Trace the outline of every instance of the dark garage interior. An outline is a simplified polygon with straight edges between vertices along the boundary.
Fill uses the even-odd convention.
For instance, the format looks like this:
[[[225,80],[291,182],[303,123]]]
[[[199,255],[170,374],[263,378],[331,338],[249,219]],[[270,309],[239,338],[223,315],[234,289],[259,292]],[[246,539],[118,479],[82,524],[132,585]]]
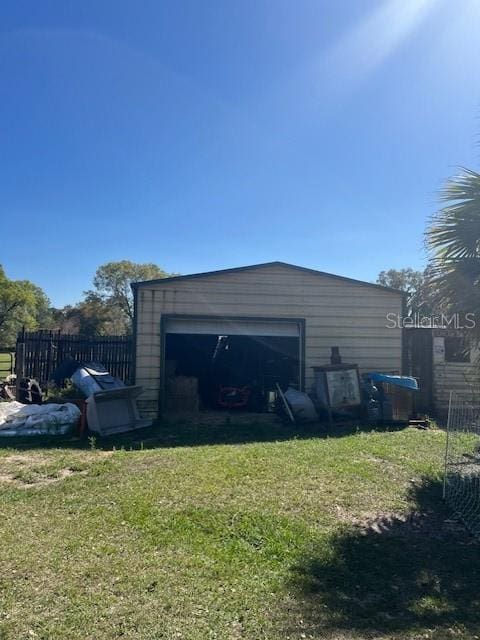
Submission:
[[[234,410],[263,412],[270,411],[277,382],[284,391],[289,386],[300,387],[299,337],[271,336],[184,334],[172,333],[165,336],[165,408],[172,411],[188,411],[201,409]]]

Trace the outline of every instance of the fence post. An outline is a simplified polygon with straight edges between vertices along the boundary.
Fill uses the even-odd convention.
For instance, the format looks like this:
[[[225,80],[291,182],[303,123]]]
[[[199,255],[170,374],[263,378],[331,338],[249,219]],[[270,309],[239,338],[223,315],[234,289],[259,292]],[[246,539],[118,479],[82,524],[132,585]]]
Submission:
[[[17,342],[16,346],[15,363],[16,385],[16,399],[19,400],[20,394],[19,395],[21,381],[25,375],[25,341]]]
[[[442,495],[443,500],[447,499],[446,498],[446,492],[447,470],[448,461],[449,443],[449,437],[450,433],[451,421],[452,401],[453,391],[450,391],[449,396],[448,412],[447,423],[447,428],[445,449],[444,470],[443,486]]]

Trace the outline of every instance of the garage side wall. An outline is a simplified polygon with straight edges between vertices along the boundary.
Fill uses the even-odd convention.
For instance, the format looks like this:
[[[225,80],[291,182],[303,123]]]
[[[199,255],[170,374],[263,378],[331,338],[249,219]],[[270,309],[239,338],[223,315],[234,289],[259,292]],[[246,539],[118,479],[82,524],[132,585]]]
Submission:
[[[401,328],[388,328],[387,314],[402,314],[402,296],[397,293],[279,266],[255,269],[140,286],[137,293],[136,340],[136,383],[145,387],[139,402],[143,415],[155,417],[158,412],[161,364],[161,318],[163,314],[175,314],[280,318],[305,318],[305,362],[306,390],[310,389],[313,378],[312,367],[329,363],[331,346],[339,346],[343,361],[357,363],[362,371],[377,370],[400,373],[402,360],[402,339]]]

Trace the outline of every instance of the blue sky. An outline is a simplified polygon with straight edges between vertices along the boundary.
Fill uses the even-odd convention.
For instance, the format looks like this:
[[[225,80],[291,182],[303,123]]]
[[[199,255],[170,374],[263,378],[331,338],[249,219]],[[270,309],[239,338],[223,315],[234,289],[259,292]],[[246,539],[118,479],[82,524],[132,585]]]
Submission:
[[[427,221],[438,205],[438,190],[459,164],[479,168],[480,86],[478,79],[480,4],[477,0],[210,0],[200,1],[3,0],[0,7],[1,139],[0,213],[2,218],[0,259],[10,278],[29,278],[44,288],[56,306],[76,301],[89,286],[96,267],[105,261],[124,259],[157,263],[169,271],[188,273],[274,260],[280,260],[371,281],[383,268],[421,267],[425,260],[422,235]]]

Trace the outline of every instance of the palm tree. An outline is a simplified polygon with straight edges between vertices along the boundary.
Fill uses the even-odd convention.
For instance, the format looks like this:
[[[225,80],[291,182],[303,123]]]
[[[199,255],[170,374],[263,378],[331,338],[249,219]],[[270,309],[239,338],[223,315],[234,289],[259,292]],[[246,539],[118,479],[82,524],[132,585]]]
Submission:
[[[438,303],[441,308],[462,314],[475,313],[477,320],[477,329],[480,329],[480,174],[468,169],[462,169],[459,175],[449,180],[441,193],[441,199],[445,204],[433,218],[426,233],[426,242],[431,258],[432,283],[437,292]]]

